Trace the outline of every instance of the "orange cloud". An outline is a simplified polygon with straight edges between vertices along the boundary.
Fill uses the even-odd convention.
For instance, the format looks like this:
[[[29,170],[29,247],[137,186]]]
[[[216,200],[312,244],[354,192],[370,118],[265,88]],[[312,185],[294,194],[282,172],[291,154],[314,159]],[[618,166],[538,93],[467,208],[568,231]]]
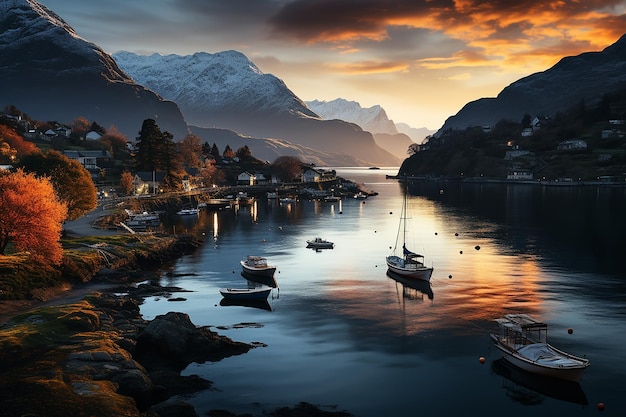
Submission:
[[[343,73],[352,74],[368,74],[402,72],[409,70],[409,64],[405,62],[359,62],[357,63],[353,63],[334,65],[333,68]]]
[[[270,21],[275,34],[300,42],[339,45],[345,50],[352,50],[354,41],[365,40],[377,42],[390,41],[388,30],[392,27],[419,28],[441,33],[465,43],[466,51],[450,51],[449,63],[455,65],[475,65],[482,60],[503,65],[520,65],[525,59],[540,60],[543,64],[553,62],[567,54],[577,54],[591,49],[596,50],[613,42],[623,34],[626,23],[625,7],[622,0],[602,0],[579,1],[556,0],[545,2],[533,0],[521,0],[514,2],[507,0],[484,1],[480,0],[432,0],[425,2],[410,0],[383,1],[377,0],[296,0],[285,5]],[[443,65],[446,60],[438,60],[435,65]]]

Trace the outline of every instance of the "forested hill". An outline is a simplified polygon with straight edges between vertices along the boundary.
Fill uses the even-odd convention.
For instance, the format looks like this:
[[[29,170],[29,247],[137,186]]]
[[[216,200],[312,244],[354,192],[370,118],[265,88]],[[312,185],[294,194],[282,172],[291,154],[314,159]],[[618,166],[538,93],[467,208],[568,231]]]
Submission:
[[[468,178],[475,177],[504,179],[512,172],[525,171],[532,174],[533,179],[557,180],[566,178],[576,180],[592,180],[600,177],[611,176],[623,181],[626,171],[626,126],[623,121],[626,116],[626,89],[605,95],[597,105],[589,106],[583,101],[576,103],[567,111],[550,118],[540,115],[519,114],[519,123],[501,120],[493,128],[471,127],[464,130],[448,130],[435,137],[429,137],[421,150],[404,161],[399,171],[399,175],[457,178]]]

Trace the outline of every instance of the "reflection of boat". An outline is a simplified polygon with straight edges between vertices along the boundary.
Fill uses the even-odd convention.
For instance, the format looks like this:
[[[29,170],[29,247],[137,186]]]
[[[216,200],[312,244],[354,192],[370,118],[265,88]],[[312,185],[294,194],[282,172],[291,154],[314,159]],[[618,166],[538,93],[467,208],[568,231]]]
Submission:
[[[220,306],[238,306],[256,308],[269,311],[273,311],[267,299],[255,300],[238,300],[227,298],[222,298],[220,302]]]
[[[404,299],[421,299],[423,298],[420,294],[426,295],[430,301],[434,299],[434,294],[431,285],[429,281],[409,279],[393,272],[389,270],[387,272],[387,276],[394,280],[402,285],[403,289],[402,294]]]
[[[407,220],[407,192],[405,191],[400,221],[400,225],[393,250],[391,255],[386,257],[386,262],[390,271],[403,276],[426,281],[429,281],[432,275],[433,267],[427,267],[424,263],[424,256],[413,252],[406,248]],[[398,246],[401,237],[402,243],[401,254]]]
[[[537,321],[526,314],[509,314],[496,320],[499,325],[499,334],[490,334],[491,338],[495,345],[503,354],[503,358],[518,367],[532,373],[544,376],[572,381],[579,381],[584,371],[590,364],[588,359],[578,357],[559,350],[547,343],[547,324]]]
[[[250,205],[255,202],[255,197],[253,196],[248,196],[248,194],[244,192],[239,192],[236,198],[236,202],[240,205]]]
[[[200,210],[197,208],[189,208],[187,209],[182,209],[175,214],[182,215],[198,215]]]
[[[330,249],[334,248],[334,243],[325,239],[318,237],[314,237],[314,238],[306,240],[307,244],[307,247],[311,248],[320,249]]]
[[[329,196],[325,196],[323,199],[324,202],[337,202],[341,200],[341,198],[340,196],[332,195],[327,195]]]
[[[500,375],[506,379],[504,386],[514,400],[526,403],[534,403],[542,401],[544,398],[537,398],[537,394],[539,394],[560,400],[583,405],[587,405],[588,401],[584,392],[578,382],[564,380],[544,377],[525,371],[513,365],[502,358],[492,361],[492,368],[496,374]]]
[[[252,275],[267,276],[273,276],[276,269],[276,266],[268,264],[265,257],[249,255],[240,261],[240,262],[244,271]]]
[[[244,270],[242,270],[241,275],[247,280],[257,284],[260,284],[274,288],[279,287],[273,275],[271,276],[266,276],[256,275],[248,273]]]
[[[282,203],[288,204],[291,203],[295,203],[297,202],[297,198],[293,197],[281,197],[283,198],[279,198],[279,202]]]
[[[272,289],[271,287],[261,286],[260,287],[244,288],[220,288],[219,291],[222,296],[229,299],[234,300],[266,300],[268,296]]]

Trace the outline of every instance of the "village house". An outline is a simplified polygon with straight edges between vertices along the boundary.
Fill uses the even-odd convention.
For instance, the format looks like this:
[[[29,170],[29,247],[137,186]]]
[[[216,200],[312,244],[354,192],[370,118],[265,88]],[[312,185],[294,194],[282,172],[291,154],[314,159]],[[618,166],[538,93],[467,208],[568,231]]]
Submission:
[[[587,148],[587,142],[583,140],[579,139],[571,139],[573,140],[568,140],[560,142],[557,146],[557,150],[563,150],[567,151],[574,150],[586,150]]]
[[[87,140],[99,140],[102,136],[101,134],[93,130],[86,133],[85,138]]]
[[[237,184],[240,185],[254,185],[257,183],[256,180],[256,176],[246,171],[241,173],[237,176]]]
[[[321,181],[323,174],[320,170],[313,168],[310,167],[305,169],[302,173],[302,182],[317,182]]]
[[[527,170],[519,169],[514,169],[516,170],[509,171],[507,174],[507,179],[510,180],[532,180],[533,178],[533,174],[531,171]]]
[[[156,172],[153,171],[149,172],[138,172],[134,175],[133,180],[133,192],[135,195],[150,194],[155,194],[161,190],[161,184],[164,180],[166,174],[163,172]]]

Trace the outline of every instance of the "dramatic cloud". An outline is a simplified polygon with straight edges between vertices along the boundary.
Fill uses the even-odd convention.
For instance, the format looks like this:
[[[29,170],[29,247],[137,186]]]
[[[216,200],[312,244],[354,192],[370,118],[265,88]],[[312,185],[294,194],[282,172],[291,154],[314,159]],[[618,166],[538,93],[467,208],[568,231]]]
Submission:
[[[522,77],[548,68],[564,57],[603,49],[617,40],[626,32],[626,0],[274,0],[152,0],[148,1],[102,0],[39,0],[69,23],[80,36],[99,45],[109,52],[127,50],[139,53],[186,54],[202,51],[212,53],[232,49],[245,53],[263,71],[278,76],[303,100],[330,100],[339,97],[360,102],[364,107],[380,104],[393,119],[417,126],[439,127],[447,117],[455,113],[466,103],[481,97],[494,96],[505,86]]]

